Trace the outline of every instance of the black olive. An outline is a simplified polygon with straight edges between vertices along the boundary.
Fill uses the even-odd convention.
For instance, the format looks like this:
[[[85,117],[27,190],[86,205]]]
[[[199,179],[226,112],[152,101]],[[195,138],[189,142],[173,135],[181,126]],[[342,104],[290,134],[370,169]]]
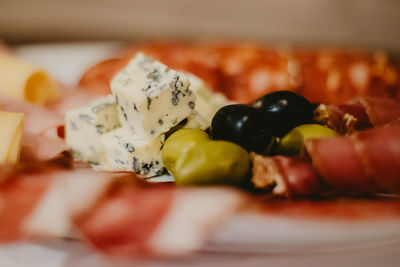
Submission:
[[[314,106],[308,100],[301,96],[290,91],[276,91],[278,92],[271,93],[264,96],[255,101],[252,105],[253,106],[260,110],[273,125],[272,127],[274,135],[280,137],[287,133],[296,126],[312,122]]]
[[[214,116],[211,125],[211,135],[213,139],[220,140],[225,140],[233,142],[245,148],[246,150],[261,153],[265,152],[273,140],[272,132],[270,129],[270,125],[264,118],[263,114],[255,108],[248,105],[239,104],[223,106]]]

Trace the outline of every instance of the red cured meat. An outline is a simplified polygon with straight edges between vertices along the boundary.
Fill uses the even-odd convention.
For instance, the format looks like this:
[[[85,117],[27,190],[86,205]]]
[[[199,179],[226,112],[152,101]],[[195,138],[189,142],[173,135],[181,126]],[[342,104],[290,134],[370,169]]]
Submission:
[[[354,144],[350,138],[346,137],[337,137],[339,138],[316,139],[307,141],[305,146],[315,168],[323,178],[324,182],[328,184],[329,188],[339,192],[349,192],[372,193],[381,191],[366,174],[363,166],[355,150]]]
[[[83,106],[98,98],[99,94],[90,91],[77,88],[64,88],[62,93],[62,97],[48,104],[46,107],[50,110],[54,111],[61,116],[65,116],[65,113],[69,110]],[[112,92],[108,92],[104,94],[110,93]]]
[[[18,176],[18,178],[11,179],[0,186],[0,200],[1,204],[0,209],[0,242],[4,242],[16,240],[24,236],[24,233],[21,228],[24,221],[31,213],[47,188],[51,180],[51,176],[46,173],[37,173],[35,174],[26,174]],[[4,166],[0,168],[5,168]]]
[[[253,164],[253,174],[252,181],[256,188],[266,188],[274,186],[273,191],[273,195],[283,195],[288,197],[295,196],[305,196],[316,195],[320,193],[324,190],[323,185],[317,173],[311,164],[307,159],[296,157],[285,157],[283,156],[267,157],[251,153],[251,157]]]
[[[291,158],[279,156],[274,158],[280,167],[282,171],[283,175],[282,176],[285,182],[288,187],[289,195],[300,196],[307,196],[317,194],[324,190],[323,185],[318,175],[312,166],[307,159],[297,158]]]
[[[400,125],[398,124],[356,133],[352,137],[359,158],[363,165],[366,174],[374,178],[375,181],[380,187],[389,192],[396,193],[400,193]]]
[[[373,98],[369,97],[369,98],[360,99],[360,103],[363,105],[371,123],[375,126],[381,126],[400,118],[400,101],[392,99],[386,98]]]
[[[20,112],[24,113],[24,130],[22,138],[22,144],[21,159],[29,159],[49,160],[63,152],[69,150],[64,140],[64,119],[62,115],[57,114],[53,111],[24,101],[12,99],[1,95],[0,100],[0,110],[15,112]]]
[[[276,185],[272,192],[277,195],[296,196],[306,196],[331,191],[341,194],[352,193],[365,194],[388,193],[400,194],[400,124],[394,123],[386,126],[357,132],[350,136],[306,140],[305,149],[310,159],[301,159],[294,157],[286,157],[282,156],[268,157],[252,154],[253,170],[252,180],[255,187],[266,188]]]
[[[243,103],[248,103],[267,93],[279,90],[290,90],[301,94],[313,102],[336,103],[343,103],[358,96],[386,96],[399,97],[400,80],[399,69],[394,65],[389,63],[385,54],[379,53],[372,55],[364,52],[329,49],[293,49],[282,47],[270,47],[263,45],[251,43],[236,43],[200,42],[196,43],[174,42],[149,42],[135,45],[125,51],[122,55],[126,61],[139,51],[143,52],[154,57],[170,67],[175,69],[187,71],[197,75],[205,81],[212,89],[223,93],[232,100]],[[80,85],[88,89],[102,93],[109,92],[109,83],[112,76],[124,65],[114,61],[102,62],[88,70],[83,76]]]
[[[325,182],[332,188],[340,192],[348,192],[373,193],[381,192],[400,193],[400,125],[389,125],[387,126],[358,132],[350,137],[342,137],[323,139],[315,139],[306,141],[305,147],[312,161],[313,165],[322,177]]]
[[[48,137],[35,134],[25,133],[22,138],[21,159],[22,162],[28,162],[34,160],[44,161],[53,159],[65,151],[68,151],[69,149],[64,139],[56,137]]]
[[[57,137],[58,135],[58,128],[64,125],[64,118],[56,114],[52,111],[48,109],[40,107],[31,103],[25,101],[12,99],[5,96],[0,96],[0,110],[12,112],[20,112],[24,113],[24,131],[28,132],[32,134],[36,134],[44,136]]]
[[[114,256],[138,255],[151,252],[148,241],[167,212],[174,196],[175,191],[173,187],[163,185],[150,188],[118,186],[112,188],[102,200],[98,202],[96,206],[84,215],[76,219],[77,226],[87,239],[98,249]]]
[[[353,104],[347,104],[339,105],[337,106],[339,111],[341,111],[341,115],[344,116],[344,114],[349,114],[353,116],[357,119],[355,127],[355,129],[360,130],[361,130],[373,127],[373,124],[372,124],[366,111],[364,106],[360,103],[357,103]]]
[[[110,86],[109,88],[109,83],[112,77],[127,64],[128,60],[127,58],[116,58],[100,62],[100,63],[87,70],[85,74],[81,78],[78,85],[87,89],[91,92],[98,95],[106,95],[111,93]]]
[[[352,132],[355,130],[362,130],[387,124],[399,119],[400,119],[400,102],[389,98],[365,97],[357,100],[353,100],[345,104],[333,105],[328,105],[322,104],[317,107],[315,111],[315,120],[343,134]]]

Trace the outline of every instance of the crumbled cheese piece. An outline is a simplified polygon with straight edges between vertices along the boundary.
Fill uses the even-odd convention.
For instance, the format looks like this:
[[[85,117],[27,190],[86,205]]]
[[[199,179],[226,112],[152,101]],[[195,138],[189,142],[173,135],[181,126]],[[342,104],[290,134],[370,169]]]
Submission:
[[[145,139],[139,136],[133,134],[128,130],[124,128],[119,128],[106,134],[101,137],[101,143],[103,147],[105,155],[105,162],[101,168],[105,170],[122,171],[132,171],[146,177],[150,177],[162,174],[164,168],[162,163],[161,154],[161,150],[164,140],[164,135],[162,135],[153,140]]]
[[[214,92],[204,84],[202,80],[198,77],[190,73],[186,73],[189,79],[190,83],[189,89],[195,94],[196,98],[196,104],[193,113],[188,118],[188,123],[184,126],[187,128],[194,128],[198,127],[204,130],[208,128],[211,124],[212,119],[217,111],[222,107],[234,103],[228,100],[224,95],[220,93]]]
[[[71,110],[66,113],[66,120],[65,124],[66,136],[66,141],[72,152],[75,160],[89,162],[93,164],[99,164],[103,155],[100,143],[100,137],[104,134],[120,126],[115,98],[111,95],[99,98],[87,105]]]
[[[190,115],[195,107],[195,96],[189,88],[189,81],[185,74],[173,70],[161,63],[139,52],[128,64],[124,69],[115,75],[111,82],[111,89],[117,100],[119,116],[122,126],[131,130],[133,134],[149,139],[153,139],[161,134],[166,132]]]

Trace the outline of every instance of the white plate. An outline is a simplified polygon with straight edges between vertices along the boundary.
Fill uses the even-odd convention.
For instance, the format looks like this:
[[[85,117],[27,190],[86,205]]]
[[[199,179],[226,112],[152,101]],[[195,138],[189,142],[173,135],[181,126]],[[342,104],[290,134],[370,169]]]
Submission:
[[[366,222],[358,221],[354,222],[322,220],[295,220],[281,217],[269,216],[260,217],[250,214],[242,214],[229,222],[208,240],[203,252],[190,257],[196,259],[201,266],[210,262],[220,261],[220,265],[231,265],[235,263],[260,263],[265,262],[301,266],[307,266],[316,259],[326,259],[325,267],[337,263],[338,259],[332,260],[339,255],[343,259],[348,258],[356,264],[357,261],[365,266],[374,266],[377,259],[386,260],[386,264],[400,262],[400,253],[391,253],[395,251],[400,252],[400,220],[370,221]],[[79,43],[75,44],[39,45],[18,47],[17,52],[23,57],[45,68],[57,79],[68,85],[75,85],[81,75],[88,67],[101,60],[111,57],[120,43]],[[74,266],[106,266],[107,262],[97,254],[90,251],[79,242],[60,240],[51,240],[40,243],[20,243],[0,246],[0,266],[48,266],[64,266],[70,264]],[[185,265],[186,260],[170,259],[168,263]],[[172,180],[168,175],[154,180]],[[150,265],[159,265],[159,261],[152,261]],[[271,253],[276,256],[270,258]],[[344,257],[343,251],[347,253]]]

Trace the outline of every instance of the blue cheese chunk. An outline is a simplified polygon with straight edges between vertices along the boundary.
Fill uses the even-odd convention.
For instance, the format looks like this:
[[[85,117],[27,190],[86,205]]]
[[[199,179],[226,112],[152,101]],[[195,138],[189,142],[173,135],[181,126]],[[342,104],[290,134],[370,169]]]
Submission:
[[[152,140],[143,138],[137,135],[132,134],[131,131],[124,128],[119,128],[106,134],[101,137],[101,143],[103,147],[105,156],[105,160],[100,168],[104,170],[119,171],[131,171],[146,177],[150,177],[158,175],[161,175],[164,169],[161,157],[161,150],[164,140],[164,134]]]
[[[195,107],[195,96],[189,88],[189,80],[185,74],[176,71],[169,68],[163,64],[139,52],[127,65],[125,68],[115,75],[111,82],[111,89],[117,100],[119,116],[122,126],[130,130],[134,134],[149,139],[153,139],[161,134],[166,132],[190,115]]]
[[[71,110],[66,113],[65,125],[66,135],[66,142],[71,150],[75,160],[89,162],[93,164],[97,164],[101,161],[102,155],[102,150],[100,144],[100,137],[104,134],[121,126],[120,125],[115,98],[111,95],[99,98],[87,105]]]
[[[193,112],[187,119],[187,123],[184,128],[200,128],[204,130],[208,128],[211,124],[212,119],[217,111],[222,107],[230,104],[234,104],[234,102],[230,101],[222,94],[214,92],[204,84],[204,82],[198,77],[192,74],[187,73],[190,83],[189,89],[193,92],[196,98],[196,104],[194,108]]]

